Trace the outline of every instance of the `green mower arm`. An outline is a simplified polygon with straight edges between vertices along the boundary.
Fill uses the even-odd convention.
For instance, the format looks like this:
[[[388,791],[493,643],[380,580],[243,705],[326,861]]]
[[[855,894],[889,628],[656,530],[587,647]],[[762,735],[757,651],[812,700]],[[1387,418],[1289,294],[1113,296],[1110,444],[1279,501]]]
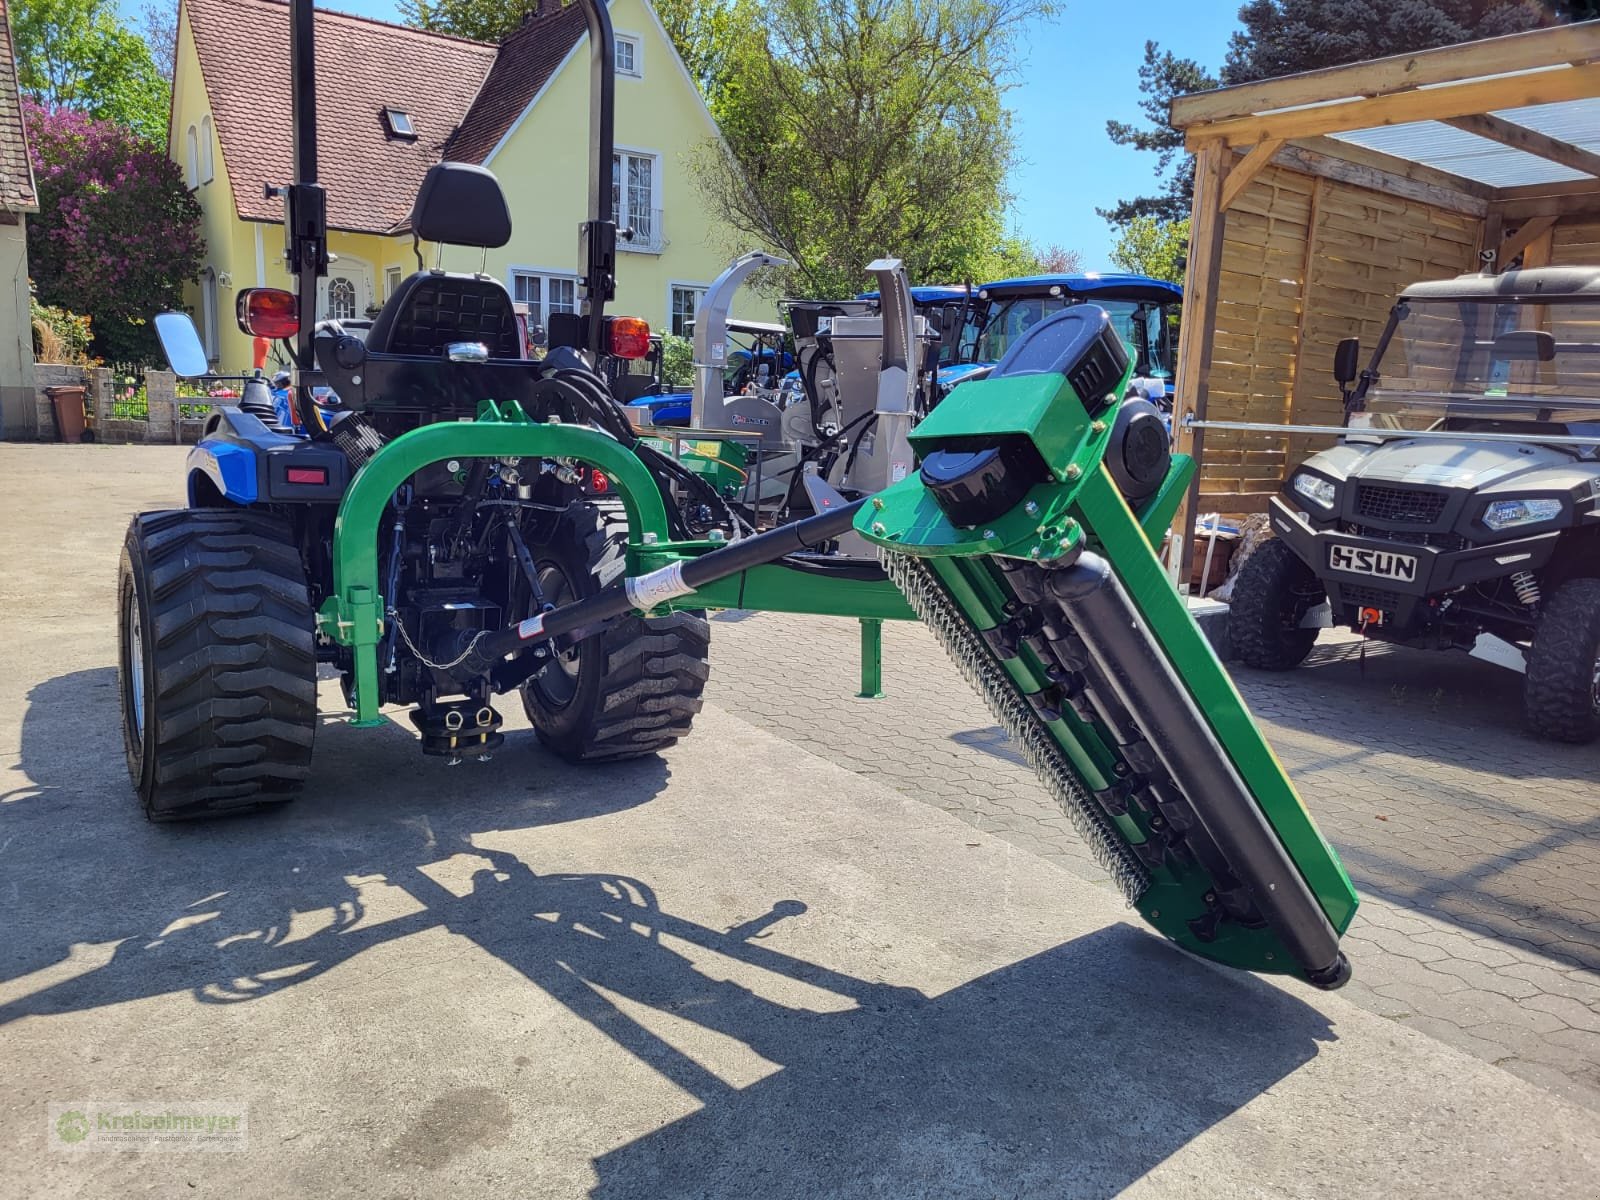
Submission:
[[[1179,459],[1136,517],[1102,463],[1130,369],[1079,308],[1034,327],[1055,345],[1020,354],[1021,342],[989,378],[957,388],[912,434],[922,471],[879,494],[857,517],[857,531],[880,546],[890,573],[993,709],[1131,902],[1162,933],[1200,955],[1254,971],[1294,974],[1320,987],[1339,987],[1350,974],[1337,942],[1357,908],[1355,892],[1155,554],[1178,477],[1186,481],[1193,465]]]

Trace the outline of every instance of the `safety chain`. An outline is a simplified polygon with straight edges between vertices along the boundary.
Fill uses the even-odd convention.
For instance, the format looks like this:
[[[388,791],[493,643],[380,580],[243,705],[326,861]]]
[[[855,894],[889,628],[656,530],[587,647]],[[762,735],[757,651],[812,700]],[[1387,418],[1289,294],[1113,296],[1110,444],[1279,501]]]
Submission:
[[[391,607],[386,614],[393,622],[402,639],[416,659],[426,666],[435,670],[448,672],[466,660],[473,652],[478,644],[490,631],[481,629],[473,638],[459,656],[447,663],[435,662],[424,655],[412,640],[397,610]]]

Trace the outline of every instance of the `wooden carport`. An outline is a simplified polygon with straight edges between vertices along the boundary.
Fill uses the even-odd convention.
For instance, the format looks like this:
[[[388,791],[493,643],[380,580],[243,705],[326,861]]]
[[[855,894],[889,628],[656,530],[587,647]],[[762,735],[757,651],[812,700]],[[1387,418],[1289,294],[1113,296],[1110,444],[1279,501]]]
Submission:
[[[1196,93],[1173,102],[1170,123],[1184,133],[1196,167],[1175,418],[1179,448],[1198,457],[1197,489],[1177,528],[1186,531],[1196,511],[1261,512],[1290,469],[1329,438],[1301,433],[1192,427],[1185,421],[1338,426],[1344,414],[1330,368],[1337,341],[1355,335],[1372,346],[1398,290],[1414,281],[1519,266],[1600,263],[1600,20]]]

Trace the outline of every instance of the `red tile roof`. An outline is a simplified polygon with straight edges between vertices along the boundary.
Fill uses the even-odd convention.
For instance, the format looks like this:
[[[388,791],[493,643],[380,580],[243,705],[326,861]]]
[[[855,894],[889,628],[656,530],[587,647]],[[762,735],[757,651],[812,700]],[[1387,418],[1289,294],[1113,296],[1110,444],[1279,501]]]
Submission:
[[[0,209],[25,212],[37,211],[37,200],[20,101],[5,0],[0,0]]]
[[[493,45],[318,9],[315,19],[318,96],[319,177],[328,194],[328,220],[332,228],[363,232],[389,232],[406,219],[426,169],[441,158],[444,146],[473,105],[497,55]],[[239,216],[247,220],[282,220],[281,201],[263,197],[263,184],[284,185],[292,180],[292,135],[289,73],[289,10],[286,0],[184,0]],[[418,136],[414,141],[387,138],[381,112],[385,105],[408,112]]]
[[[458,161],[483,162],[535,98],[588,29],[580,6],[569,4],[550,12],[544,4],[529,14],[519,28],[504,39],[485,84],[446,149],[446,157]]]

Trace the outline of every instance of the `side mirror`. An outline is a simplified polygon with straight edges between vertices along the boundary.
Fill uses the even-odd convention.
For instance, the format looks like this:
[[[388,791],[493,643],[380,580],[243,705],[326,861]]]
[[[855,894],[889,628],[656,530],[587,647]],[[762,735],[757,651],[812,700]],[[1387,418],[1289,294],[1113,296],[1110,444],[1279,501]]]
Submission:
[[[174,374],[182,378],[198,378],[208,373],[209,366],[206,354],[192,319],[184,313],[170,311],[157,314],[153,322],[157,336],[169,365]]]
[[[1338,344],[1335,352],[1333,372],[1335,380],[1343,387],[1356,379],[1359,368],[1360,342],[1358,338],[1343,338]]]
[[[1555,340],[1551,332],[1540,330],[1518,330],[1500,334],[1493,341],[1493,355],[1495,359],[1505,361],[1528,361],[1549,362],[1555,358],[1556,350]]]
[[[959,351],[960,339],[965,327],[965,306],[956,304],[948,304],[939,309],[938,331],[939,347]]]

